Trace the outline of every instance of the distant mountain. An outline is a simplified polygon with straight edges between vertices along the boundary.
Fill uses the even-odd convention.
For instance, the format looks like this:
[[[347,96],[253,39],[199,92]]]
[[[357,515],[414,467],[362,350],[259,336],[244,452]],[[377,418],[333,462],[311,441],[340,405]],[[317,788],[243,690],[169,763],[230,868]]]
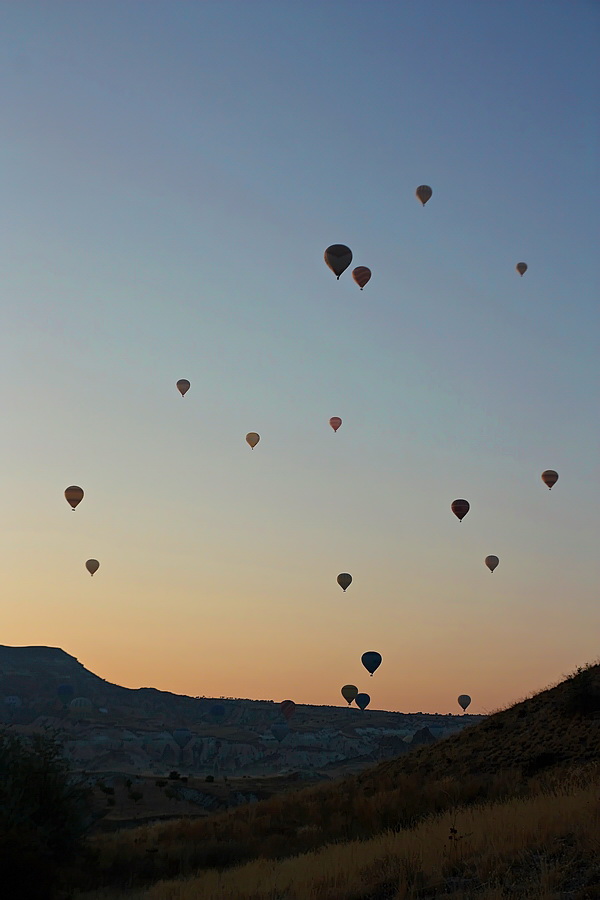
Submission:
[[[296,772],[309,777],[335,777],[411,750],[410,742],[421,743],[449,735],[485,717],[414,713],[409,714],[344,707],[297,705],[288,734],[278,741],[270,728],[283,722],[278,703],[269,700],[194,698],[151,688],[129,689],[110,683],[89,671],[74,657],[58,648],[0,646],[0,720],[21,732],[52,730],[59,734],[67,755],[77,767],[89,771],[167,774],[173,768],[199,775],[269,775]],[[190,735],[184,741],[178,732],[188,728]],[[74,698],[83,698],[88,702],[70,706]]]

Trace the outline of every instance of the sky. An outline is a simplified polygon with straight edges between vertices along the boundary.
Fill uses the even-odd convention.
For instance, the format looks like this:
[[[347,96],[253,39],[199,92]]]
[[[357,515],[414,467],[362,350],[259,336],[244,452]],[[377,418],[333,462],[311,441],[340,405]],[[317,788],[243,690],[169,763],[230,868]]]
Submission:
[[[491,712],[556,682],[599,655],[600,532],[599,171],[600,6],[590,0],[422,0],[418,3],[356,0],[253,0],[0,2],[0,230],[0,401],[3,423],[0,451],[0,644],[59,646],[109,682],[209,697],[229,696],[344,705],[339,688],[348,682],[371,694],[371,709],[458,713],[457,694],[472,695],[471,713]],[[337,242],[353,249],[353,263],[338,281],[324,263],[324,249]],[[372,679],[360,664],[364,651],[379,650],[384,661]],[[81,485],[86,497],[73,513],[63,497],[68,485]],[[359,264],[372,268],[372,279],[361,293],[350,273]],[[414,195],[418,184],[431,184],[433,197],[423,209]],[[459,497],[472,505],[461,524],[449,507]],[[551,492],[539,477],[549,467],[560,473]],[[346,594],[335,581],[340,571],[354,576]],[[488,553],[501,559],[493,575],[483,564]],[[88,557],[101,561],[93,579],[84,568]],[[244,441],[250,430],[262,436],[254,451]],[[175,386],[181,377],[192,383],[183,400]],[[337,434],[328,425],[331,415],[344,420]]]

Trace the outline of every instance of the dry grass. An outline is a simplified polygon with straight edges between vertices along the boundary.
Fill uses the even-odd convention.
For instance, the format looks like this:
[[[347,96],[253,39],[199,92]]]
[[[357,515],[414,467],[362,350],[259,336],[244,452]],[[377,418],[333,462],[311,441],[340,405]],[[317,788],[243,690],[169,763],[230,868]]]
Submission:
[[[257,859],[245,865],[224,871],[211,870],[187,879],[163,881],[146,890],[123,893],[104,891],[86,895],[87,900],[262,900],[404,900],[441,896],[498,900],[509,897],[521,900],[550,900],[567,891],[573,900],[600,897],[600,767],[585,767],[564,779],[548,780],[535,795],[465,808],[460,807],[435,815],[410,830],[387,831],[370,839],[330,845],[311,853],[282,860]]]

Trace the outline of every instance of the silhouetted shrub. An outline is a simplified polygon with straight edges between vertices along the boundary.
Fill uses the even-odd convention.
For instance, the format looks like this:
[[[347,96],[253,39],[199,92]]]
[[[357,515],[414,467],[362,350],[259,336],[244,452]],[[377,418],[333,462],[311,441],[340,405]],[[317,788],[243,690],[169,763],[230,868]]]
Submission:
[[[133,800],[136,804],[143,798],[143,794],[140,790],[136,790],[134,791],[130,791],[128,795],[129,799]]]
[[[172,770],[169,774],[168,778],[171,780],[179,780],[181,776],[179,775],[181,774],[174,770]]]
[[[565,683],[564,704],[565,711],[571,715],[581,715],[585,717],[591,717],[600,711],[600,687],[596,674],[592,668],[579,667],[575,677]]]
[[[0,729],[0,869],[3,893],[8,897],[21,897],[30,900],[48,900],[55,895],[60,873],[60,866],[73,858],[80,846],[82,837],[92,821],[89,790],[73,781],[69,765],[62,755],[62,748],[54,738],[40,735],[25,737]]]
[[[211,775],[207,775],[205,779],[205,782],[211,783],[215,781],[214,776]]]

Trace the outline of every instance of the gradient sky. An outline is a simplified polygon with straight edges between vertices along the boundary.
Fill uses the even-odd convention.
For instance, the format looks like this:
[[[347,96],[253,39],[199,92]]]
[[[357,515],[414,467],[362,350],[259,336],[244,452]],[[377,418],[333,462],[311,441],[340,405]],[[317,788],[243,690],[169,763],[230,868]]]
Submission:
[[[371,708],[456,713],[458,693],[472,694],[471,712],[489,712],[559,680],[578,665],[597,659],[600,628],[600,452],[599,170],[600,6],[591,0],[421,0],[411,3],[358,0],[252,0],[0,2],[1,216],[0,286],[1,546],[1,644],[59,646],[108,681],[197,695],[292,699],[300,703],[344,704],[338,689],[348,681],[371,693]],[[338,282],[322,260],[331,243],[346,243],[374,275],[362,294],[347,271]],[[359,663],[365,649],[382,652],[383,664],[372,680]],[[73,514],[62,494],[73,483],[87,494]],[[460,525],[449,509],[458,497],[470,500],[472,510]],[[413,192],[421,182],[433,186],[433,198],[423,210]],[[556,468],[561,478],[550,493],[539,478],[545,468]],[[339,572],[350,572],[355,580],[345,595],[335,582]],[[181,377],[193,384],[183,401],[174,384]],[[488,553],[501,557],[493,576],[483,565]],[[92,579],[83,566],[90,556],[102,564]],[[254,452],[244,442],[248,430],[262,435]],[[344,420],[336,435],[327,423],[335,414]],[[523,279],[514,270],[521,259],[530,267]]]

